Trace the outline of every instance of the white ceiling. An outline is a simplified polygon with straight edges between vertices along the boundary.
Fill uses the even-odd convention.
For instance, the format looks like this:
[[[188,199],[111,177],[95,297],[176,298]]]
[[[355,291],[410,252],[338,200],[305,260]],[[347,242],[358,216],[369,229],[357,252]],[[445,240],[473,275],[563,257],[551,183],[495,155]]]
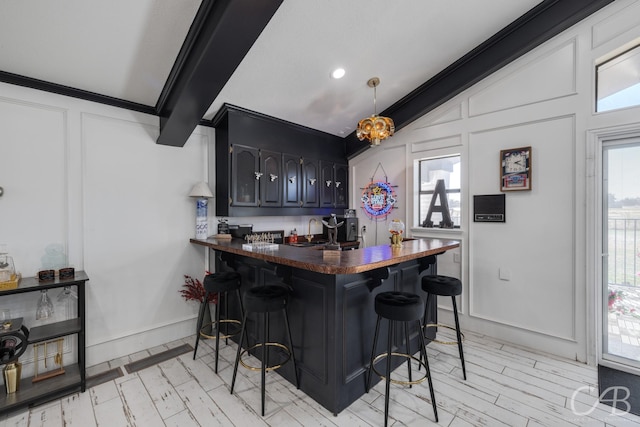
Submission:
[[[340,136],[352,133],[358,120],[373,113],[373,90],[365,84],[374,75],[382,79],[377,91],[377,111],[381,112],[540,2],[536,0],[285,0],[203,118],[211,119],[224,102]],[[149,106],[155,106],[201,1],[197,0],[30,0],[26,1],[0,0],[0,71],[62,85]],[[331,80],[330,73],[337,65],[346,68],[346,76],[340,80]]]

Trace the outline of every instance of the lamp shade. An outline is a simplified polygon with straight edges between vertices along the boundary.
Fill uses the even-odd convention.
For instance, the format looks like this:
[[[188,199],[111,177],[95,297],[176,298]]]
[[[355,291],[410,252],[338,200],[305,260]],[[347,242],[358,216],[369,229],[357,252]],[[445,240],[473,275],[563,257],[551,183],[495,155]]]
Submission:
[[[202,182],[198,182],[200,183],[195,184],[189,194],[190,197],[201,198],[212,198],[214,197],[210,189],[207,184],[208,183]]]

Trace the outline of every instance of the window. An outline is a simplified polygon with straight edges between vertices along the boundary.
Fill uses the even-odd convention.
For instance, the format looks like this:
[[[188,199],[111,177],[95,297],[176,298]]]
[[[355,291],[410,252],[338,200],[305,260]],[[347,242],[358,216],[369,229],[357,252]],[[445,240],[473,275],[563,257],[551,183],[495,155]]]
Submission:
[[[434,195],[438,181],[443,180],[449,210],[449,214],[455,228],[459,228],[461,223],[461,199],[460,182],[461,176],[460,172],[461,160],[461,156],[458,154],[450,156],[424,159],[419,161],[419,226],[425,227],[430,205]],[[440,223],[443,219],[442,212],[437,212],[433,211],[431,217],[434,227],[440,227]],[[442,206],[442,202],[437,195],[435,206]]]
[[[640,46],[635,47],[601,64],[596,67],[596,80],[597,88],[596,93],[596,111],[601,112],[633,106],[640,105]]]

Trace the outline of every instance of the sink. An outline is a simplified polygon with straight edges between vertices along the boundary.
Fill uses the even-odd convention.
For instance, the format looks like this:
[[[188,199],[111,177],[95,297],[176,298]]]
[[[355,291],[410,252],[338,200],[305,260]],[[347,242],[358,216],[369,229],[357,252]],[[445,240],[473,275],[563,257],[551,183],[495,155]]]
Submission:
[[[311,242],[305,242],[289,243],[290,246],[299,247],[311,247],[323,245],[327,242],[321,241],[313,241]]]

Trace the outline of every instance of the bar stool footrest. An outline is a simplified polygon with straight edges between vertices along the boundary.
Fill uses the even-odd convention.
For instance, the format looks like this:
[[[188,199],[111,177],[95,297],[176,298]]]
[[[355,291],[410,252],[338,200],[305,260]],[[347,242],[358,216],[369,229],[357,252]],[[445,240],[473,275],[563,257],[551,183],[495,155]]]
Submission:
[[[442,341],[437,339],[433,339],[426,336],[424,336],[425,341],[433,342],[446,345],[456,345],[459,343],[456,341]],[[432,323],[429,323],[424,326],[425,329],[429,327],[439,327],[449,329],[456,332],[456,328],[453,327],[448,325],[437,323],[436,324]],[[460,334],[462,342],[464,342],[464,335],[461,331]]]
[[[220,323],[231,323],[236,325],[238,329],[234,332],[229,334],[222,334],[218,337],[221,339],[225,339],[238,335],[240,333],[241,325],[241,321],[232,319],[225,319],[220,321]],[[211,335],[204,332],[210,325],[212,328],[212,334],[215,330],[214,325],[216,325],[217,321],[213,321],[202,326],[200,332],[200,336],[204,338],[211,339],[218,339],[217,335]]]
[[[278,364],[269,366],[265,366],[265,371],[272,371],[277,369],[281,367],[288,362],[291,358],[291,353],[290,349],[286,346],[280,343],[270,342],[263,344],[268,347],[274,347],[283,349],[286,353],[287,357],[284,361]],[[255,371],[262,371],[262,366],[255,367],[248,364],[243,360],[243,355],[248,354],[252,350],[257,348],[262,347],[263,343],[259,343],[242,351],[239,362],[242,366],[250,370]]]
[[[424,376],[415,380],[410,381],[406,381],[390,378],[390,382],[395,384],[404,385],[413,385],[421,383],[428,378],[428,374],[426,372],[426,366],[423,361],[409,354],[403,353],[392,352],[391,356],[403,357],[407,359],[411,359],[417,362],[420,367],[425,367],[425,372]],[[378,376],[384,380],[386,380],[386,376],[382,374],[376,369],[375,364],[378,361],[387,357],[387,353],[382,353],[374,358],[372,369]]]

